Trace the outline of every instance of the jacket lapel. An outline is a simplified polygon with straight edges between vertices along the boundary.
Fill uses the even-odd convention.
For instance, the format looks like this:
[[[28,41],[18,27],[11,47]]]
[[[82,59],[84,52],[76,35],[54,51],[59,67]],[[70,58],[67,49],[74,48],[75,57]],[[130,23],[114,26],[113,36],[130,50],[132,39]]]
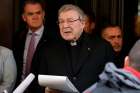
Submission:
[[[46,39],[47,35],[46,37],[46,32],[45,27],[41,38],[36,48],[36,50],[37,52],[39,48],[47,41]]]
[[[36,59],[41,48],[44,44],[46,41],[46,33],[45,28],[42,35],[42,36],[36,48],[33,58],[32,62],[33,62],[35,63],[30,66],[32,66],[31,69],[32,67],[31,72],[36,73],[39,65],[39,62],[36,61]]]
[[[88,61],[89,55],[91,52],[91,45],[92,41],[91,43],[87,36],[85,36],[82,44],[81,49],[78,60],[77,65],[77,67],[75,69],[75,74],[78,74],[81,70],[85,63],[86,62]]]

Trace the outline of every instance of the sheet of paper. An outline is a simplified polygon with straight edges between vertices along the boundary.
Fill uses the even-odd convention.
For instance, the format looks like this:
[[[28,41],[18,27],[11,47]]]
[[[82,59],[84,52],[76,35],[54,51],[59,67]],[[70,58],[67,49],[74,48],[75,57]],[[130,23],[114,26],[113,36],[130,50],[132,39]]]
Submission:
[[[35,75],[31,73],[19,84],[19,86],[12,92],[15,93],[24,93],[24,92],[26,89],[34,79],[35,77]]]
[[[38,77],[38,81],[41,86],[48,87],[53,89],[57,89],[63,91],[76,93],[80,93],[78,91],[71,82],[68,78],[69,77],[64,76],[60,76],[48,75],[39,75]]]

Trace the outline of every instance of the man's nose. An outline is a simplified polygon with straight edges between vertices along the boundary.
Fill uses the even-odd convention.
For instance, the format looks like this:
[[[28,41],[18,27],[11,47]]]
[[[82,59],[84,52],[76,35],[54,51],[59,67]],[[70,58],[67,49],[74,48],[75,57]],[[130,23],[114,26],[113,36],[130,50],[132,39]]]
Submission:
[[[120,39],[116,37],[114,40],[114,41],[117,45],[118,43],[119,45]]]
[[[66,21],[64,22],[63,23],[63,27],[68,27],[69,25],[70,24]]]
[[[38,15],[37,14],[33,14],[33,19],[37,19],[38,17]]]

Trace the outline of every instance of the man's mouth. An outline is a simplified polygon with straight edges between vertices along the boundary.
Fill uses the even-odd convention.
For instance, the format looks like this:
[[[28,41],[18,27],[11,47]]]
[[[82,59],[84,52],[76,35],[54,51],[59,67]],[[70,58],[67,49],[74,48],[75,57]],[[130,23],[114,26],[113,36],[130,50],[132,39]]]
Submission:
[[[64,33],[71,33],[71,31],[64,31]]]

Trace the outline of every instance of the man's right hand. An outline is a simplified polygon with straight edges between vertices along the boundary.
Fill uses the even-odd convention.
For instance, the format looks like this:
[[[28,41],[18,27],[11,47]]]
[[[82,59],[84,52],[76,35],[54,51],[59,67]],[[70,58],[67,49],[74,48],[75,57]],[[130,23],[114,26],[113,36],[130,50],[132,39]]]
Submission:
[[[63,92],[55,89],[52,89],[48,87],[45,88],[45,93],[61,93]]]

